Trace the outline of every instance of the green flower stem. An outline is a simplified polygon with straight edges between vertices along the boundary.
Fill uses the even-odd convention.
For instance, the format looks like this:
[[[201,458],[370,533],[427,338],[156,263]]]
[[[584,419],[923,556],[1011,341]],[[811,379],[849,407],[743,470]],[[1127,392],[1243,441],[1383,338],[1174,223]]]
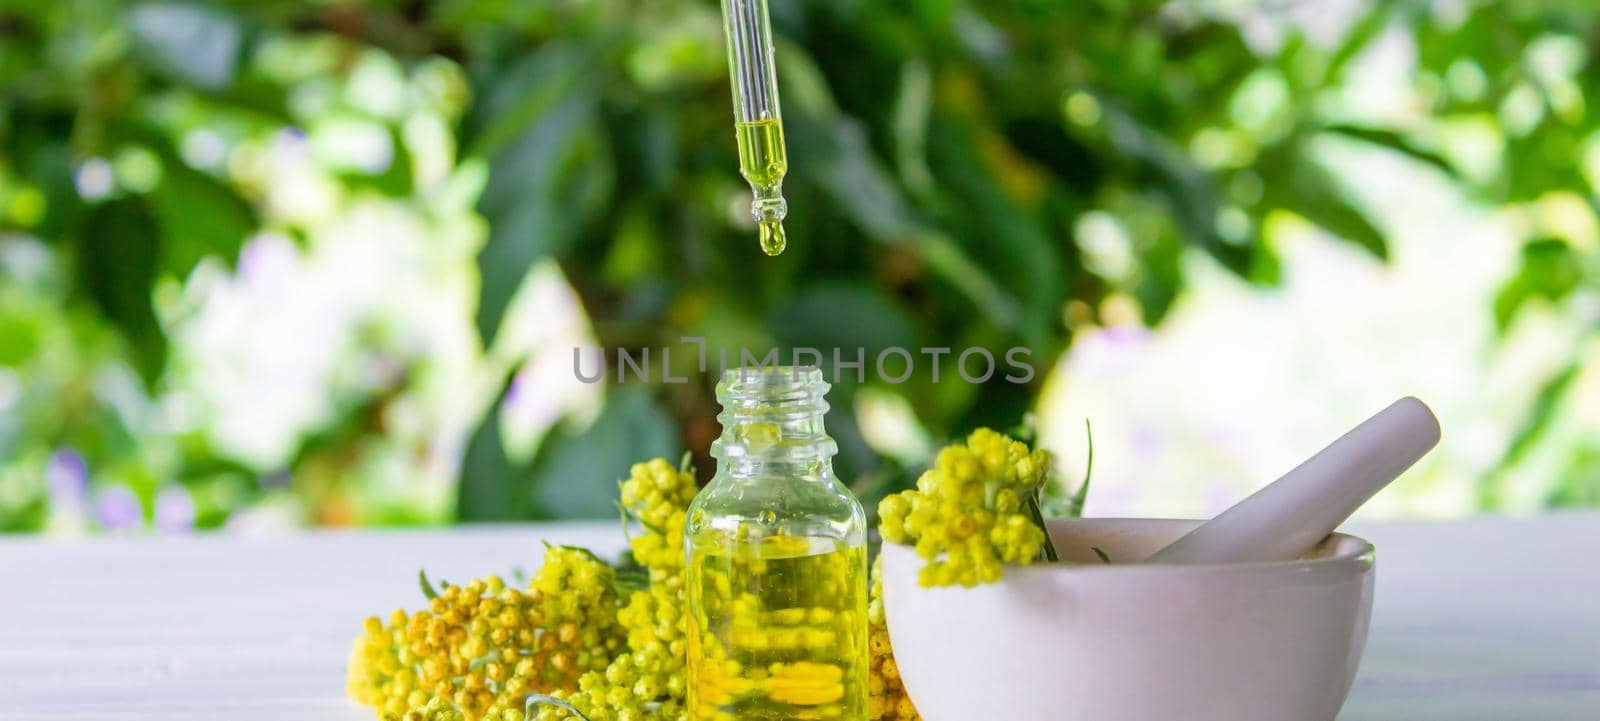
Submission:
[[[540,705],[549,705],[558,707],[582,721],[589,721],[589,719],[570,703],[557,697],[543,694],[534,694],[527,698],[524,711],[526,718],[531,719],[535,717],[535,708]]]
[[[1074,518],[1081,517],[1091,482],[1094,464],[1094,444],[1090,420],[1085,417],[1085,426],[1087,453],[1085,474],[1081,485],[1077,492],[1069,499],[1068,516]]]
[[[1037,492],[1029,495],[1024,505],[1033,522],[1044,534],[1044,541],[1041,551],[1041,558],[1048,562],[1059,562],[1059,557],[1051,539],[1047,528],[1045,524]]]

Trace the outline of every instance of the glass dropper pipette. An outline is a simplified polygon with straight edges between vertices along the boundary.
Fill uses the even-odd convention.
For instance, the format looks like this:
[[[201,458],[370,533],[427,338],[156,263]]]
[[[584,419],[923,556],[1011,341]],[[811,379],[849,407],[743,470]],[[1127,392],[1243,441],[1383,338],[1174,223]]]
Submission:
[[[725,24],[741,174],[751,186],[754,196],[751,206],[752,219],[758,224],[761,247],[766,254],[775,256],[783,252],[787,242],[782,223],[788,206],[782,194],[782,182],[787,170],[787,156],[779,108],[771,30],[766,0],[721,0]]]

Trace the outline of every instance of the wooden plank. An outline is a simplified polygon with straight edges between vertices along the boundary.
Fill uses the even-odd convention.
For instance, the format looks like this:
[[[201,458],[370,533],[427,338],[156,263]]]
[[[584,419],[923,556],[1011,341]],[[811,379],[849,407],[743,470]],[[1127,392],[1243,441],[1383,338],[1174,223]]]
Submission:
[[[614,523],[502,527],[413,532],[315,532],[288,537],[125,538],[64,541],[10,538],[0,543],[0,568],[11,582],[0,587],[0,719],[240,719],[349,720],[369,718],[370,713],[344,699],[344,662],[364,616],[422,604],[416,570],[425,567],[434,578],[463,579],[497,572],[508,577],[513,568],[535,569],[543,552],[542,540],[615,552],[623,543]]]
[[[1600,718],[1600,600],[1600,564],[1592,555],[1600,536],[1600,513],[1565,513],[1522,519],[1487,517],[1459,521],[1356,524],[1355,533],[1370,539],[1378,550],[1378,579],[1373,624],[1359,679],[1340,721],[1594,721]]]
[[[256,720],[354,721],[371,715],[343,698],[344,658],[363,616],[422,603],[415,579],[419,566],[437,578],[458,579],[537,566],[544,540],[616,552],[623,542],[615,523],[494,526],[422,531],[318,531],[279,537],[222,536],[67,540],[8,538],[0,545],[0,719],[13,720],[131,721]],[[1600,534],[1600,514],[1568,514],[1536,518],[1363,524],[1356,529],[1379,547],[1378,599],[1368,651],[1355,692],[1340,721],[1594,721],[1600,714],[1600,575],[1592,550]]]

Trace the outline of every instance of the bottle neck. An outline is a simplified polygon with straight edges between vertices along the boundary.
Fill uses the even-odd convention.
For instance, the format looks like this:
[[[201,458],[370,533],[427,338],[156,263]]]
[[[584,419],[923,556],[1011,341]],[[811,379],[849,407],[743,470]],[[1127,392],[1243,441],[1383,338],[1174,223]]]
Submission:
[[[712,445],[712,454],[719,460],[719,472],[736,478],[777,475],[824,478],[831,476],[830,458],[838,451],[835,442],[825,433],[824,416],[829,407],[824,398],[829,386],[815,367],[774,367],[770,368],[740,368],[726,371],[717,388],[717,396],[724,409],[718,417],[724,432]]]

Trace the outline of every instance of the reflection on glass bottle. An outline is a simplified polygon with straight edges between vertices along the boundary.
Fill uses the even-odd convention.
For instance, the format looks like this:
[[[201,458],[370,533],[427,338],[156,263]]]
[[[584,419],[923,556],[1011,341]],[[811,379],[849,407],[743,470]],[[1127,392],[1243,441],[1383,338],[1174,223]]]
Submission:
[[[687,527],[689,628],[688,699],[690,721],[794,721],[800,719],[865,721],[867,706],[867,572],[865,515],[858,501],[833,477],[831,459],[837,447],[823,429],[827,384],[817,368],[730,369],[717,387],[723,433],[713,446],[719,470],[690,506]]]

